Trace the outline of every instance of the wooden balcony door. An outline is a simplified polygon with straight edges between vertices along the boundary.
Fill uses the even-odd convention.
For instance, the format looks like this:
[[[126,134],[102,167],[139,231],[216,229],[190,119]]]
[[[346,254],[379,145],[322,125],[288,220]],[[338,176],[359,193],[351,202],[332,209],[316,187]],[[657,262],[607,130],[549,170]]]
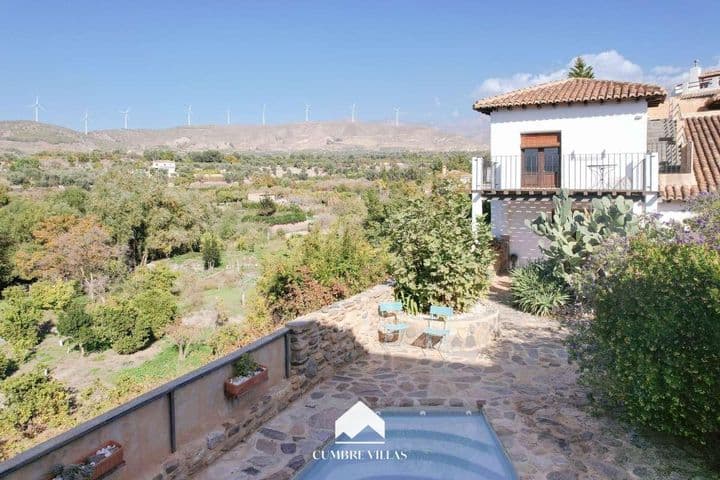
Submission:
[[[521,188],[546,188],[551,189],[560,187],[560,134],[556,133],[526,134],[521,135],[522,162],[521,179]]]

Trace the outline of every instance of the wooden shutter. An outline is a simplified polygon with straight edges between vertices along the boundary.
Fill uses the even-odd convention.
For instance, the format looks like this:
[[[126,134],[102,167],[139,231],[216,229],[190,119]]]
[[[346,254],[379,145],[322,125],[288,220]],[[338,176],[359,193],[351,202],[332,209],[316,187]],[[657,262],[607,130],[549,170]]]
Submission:
[[[521,134],[521,148],[545,148],[560,147],[560,132],[552,132],[550,133],[533,133]]]

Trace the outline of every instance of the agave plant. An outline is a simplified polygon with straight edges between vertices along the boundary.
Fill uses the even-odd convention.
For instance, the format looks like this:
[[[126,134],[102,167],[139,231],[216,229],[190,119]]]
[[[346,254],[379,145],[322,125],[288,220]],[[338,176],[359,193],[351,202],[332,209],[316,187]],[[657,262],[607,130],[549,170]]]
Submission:
[[[539,316],[549,316],[567,303],[569,296],[564,285],[555,278],[549,270],[547,264],[542,262],[535,262],[525,266],[514,269],[511,273],[512,284],[511,291],[513,302],[520,310]]]

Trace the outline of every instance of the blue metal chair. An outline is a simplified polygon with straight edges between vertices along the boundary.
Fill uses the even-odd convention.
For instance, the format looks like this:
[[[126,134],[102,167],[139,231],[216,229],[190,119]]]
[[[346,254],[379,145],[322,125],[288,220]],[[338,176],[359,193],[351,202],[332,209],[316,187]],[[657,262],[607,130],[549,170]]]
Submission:
[[[447,321],[452,317],[454,313],[451,307],[435,305],[431,305],[430,310],[430,315],[428,318],[428,325],[423,332],[426,338],[426,348],[432,348],[432,337],[440,337],[440,341],[439,341],[436,349],[439,351],[445,340],[449,335],[450,331],[447,327]],[[442,327],[432,326],[432,322],[442,323]]]
[[[379,329],[384,335],[398,334],[398,343],[401,343],[408,328],[408,323],[398,322],[398,314],[402,312],[402,303],[397,301],[393,302],[383,302],[379,304],[378,311],[381,321]],[[386,320],[384,320],[391,316],[395,317],[392,323]]]

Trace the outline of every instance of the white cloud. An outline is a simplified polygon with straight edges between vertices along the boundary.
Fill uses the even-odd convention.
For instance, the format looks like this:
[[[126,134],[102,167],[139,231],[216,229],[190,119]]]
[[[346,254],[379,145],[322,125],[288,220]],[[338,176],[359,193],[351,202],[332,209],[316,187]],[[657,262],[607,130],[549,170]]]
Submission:
[[[647,71],[642,67],[626,58],[616,50],[609,50],[598,53],[589,53],[581,55],[586,62],[593,67],[595,78],[653,83],[659,84],[667,88],[682,82],[687,78],[690,65],[684,66],[662,65],[650,67]],[[507,77],[495,77],[486,79],[471,93],[474,99],[495,95],[512,90],[561,79],[566,78],[568,71],[576,59],[571,58],[564,68],[543,73],[516,73]]]

